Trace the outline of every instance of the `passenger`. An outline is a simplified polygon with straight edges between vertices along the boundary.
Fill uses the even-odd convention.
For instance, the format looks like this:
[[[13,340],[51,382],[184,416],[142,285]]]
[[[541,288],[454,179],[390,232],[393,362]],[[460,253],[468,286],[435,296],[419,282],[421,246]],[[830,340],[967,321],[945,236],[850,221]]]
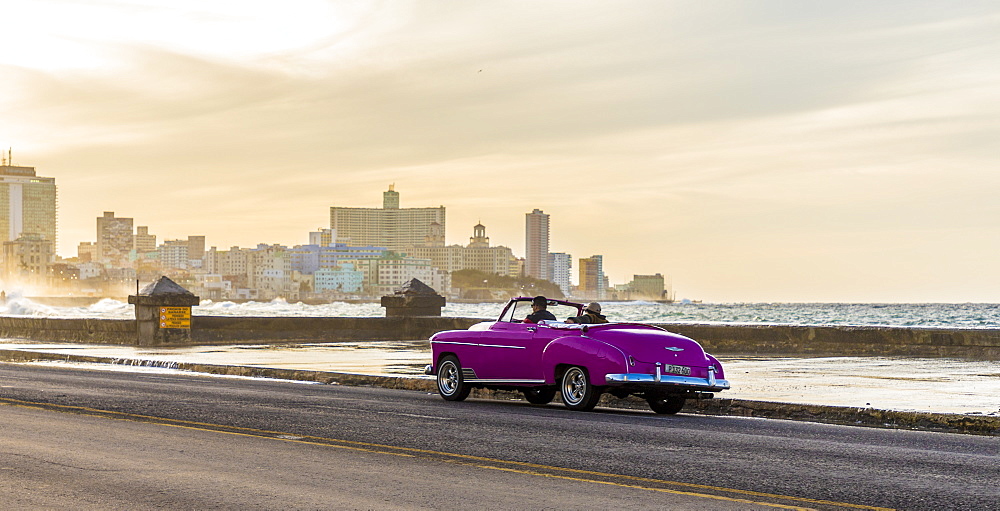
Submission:
[[[533,312],[526,317],[524,321],[526,323],[538,323],[543,320],[558,320],[551,312],[547,311],[547,299],[543,296],[536,296],[532,301],[532,308]]]
[[[569,318],[565,321],[568,323],[595,324],[609,323],[605,316],[600,314],[602,309],[599,303],[595,302],[590,302],[584,310],[584,314],[580,316]]]

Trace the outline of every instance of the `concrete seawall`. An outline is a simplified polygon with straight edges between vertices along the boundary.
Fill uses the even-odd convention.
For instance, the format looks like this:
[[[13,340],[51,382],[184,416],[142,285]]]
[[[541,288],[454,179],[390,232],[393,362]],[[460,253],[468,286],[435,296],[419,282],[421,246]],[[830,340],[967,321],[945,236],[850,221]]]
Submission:
[[[698,340],[710,353],[730,355],[891,356],[948,357],[984,360],[1000,360],[1000,330],[887,327],[866,327],[754,325],[717,325],[661,324],[663,328]],[[464,329],[485,319],[478,318],[436,317],[362,318],[340,317],[255,317],[193,316],[192,321],[192,345],[291,342],[324,342],[428,339],[435,332],[452,329]],[[124,345],[136,345],[136,321],[111,319],[0,317],[0,337],[47,342],[69,342]]]
[[[438,317],[355,318],[349,317],[253,317],[193,316],[191,320],[192,338],[190,345],[289,342],[310,342],[403,340],[426,339],[438,331],[452,329],[464,329],[483,320],[472,318]],[[67,342],[121,345],[135,345],[137,337],[135,320],[115,319],[9,317],[0,317],[0,337],[47,342]]]
[[[660,324],[664,328],[697,340],[711,353],[751,355],[795,354],[800,355],[956,357],[984,360],[1000,360],[1000,330],[891,327],[843,326],[736,325],[716,325]]]
[[[283,341],[362,341],[426,339],[438,331],[454,329],[465,329],[483,319],[448,317],[368,317],[364,318],[334,317],[303,318],[299,317],[245,317],[193,316],[192,321],[192,338],[199,344],[228,343],[254,341],[260,342]]]
[[[77,318],[19,317],[0,317],[0,337],[22,339],[47,342],[73,342],[103,344],[134,344],[136,339],[136,322],[132,320]]]

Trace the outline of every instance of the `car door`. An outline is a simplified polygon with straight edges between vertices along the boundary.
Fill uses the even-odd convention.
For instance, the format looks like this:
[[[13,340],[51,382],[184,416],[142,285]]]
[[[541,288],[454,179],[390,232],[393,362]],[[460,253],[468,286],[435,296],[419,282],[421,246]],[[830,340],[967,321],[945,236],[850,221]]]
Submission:
[[[480,338],[478,351],[480,356],[478,361],[481,369],[477,369],[477,374],[481,380],[490,380],[497,383],[510,382],[517,382],[532,378],[531,363],[528,353],[537,325],[521,323],[498,321]]]

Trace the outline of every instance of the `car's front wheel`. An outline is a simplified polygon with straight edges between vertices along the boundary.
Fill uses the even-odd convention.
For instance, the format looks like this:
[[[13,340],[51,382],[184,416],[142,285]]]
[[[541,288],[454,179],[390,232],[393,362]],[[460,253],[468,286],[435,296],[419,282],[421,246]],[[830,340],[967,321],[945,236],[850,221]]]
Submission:
[[[561,396],[566,407],[572,410],[584,411],[588,411],[593,409],[599,401],[601,393],[600,389],[593,385],[585,368],[573,366],[567,369],[563,374],[561,381]]]
[[[676,396],[661,397],[647,399],[648,404],[653,411],[658,414],[677,414],[683,407],[686,400],[684,397]]]
[[[461,401],[467,398],[471,390],[471,388],[464,380],[458,358],[453,355],[447,355],[441,359],[438,365],[437,372],[437,385],[440,396],[444,399],[450,401]]]
[[[556,389],[552,387],[541,387],[539,388],[530,388],[522,390],[526,400],[530,403],[539,405],[548,404],[553,400],[556,393]]]

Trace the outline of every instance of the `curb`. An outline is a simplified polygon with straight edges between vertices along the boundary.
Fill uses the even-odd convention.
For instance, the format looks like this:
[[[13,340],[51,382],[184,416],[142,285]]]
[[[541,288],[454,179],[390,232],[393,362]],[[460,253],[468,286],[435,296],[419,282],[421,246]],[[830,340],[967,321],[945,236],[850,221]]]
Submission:
[[[919,430],[990,436],[1000,436],[1000,416],[898,411],[880,409],[784,403],[723,398],[704,400],[689,400],[683,412],[707,415],[769,418],[866,427]],[[0,361],[21,363],[44,361],[55,361],[166,368],[208,374],[279,379],[351,386],[365,386],[414,391],[437,392],[434,378],[422,376],[375,376],[363,374],[256,367],[114,358],[0,349]],[[605,393],[598,406],[619,409],[649,411],[646,401],[632,396],[623,400]],[[524,401],[519,392],[474,389],[470,396],[475,398],[510,401]]]

